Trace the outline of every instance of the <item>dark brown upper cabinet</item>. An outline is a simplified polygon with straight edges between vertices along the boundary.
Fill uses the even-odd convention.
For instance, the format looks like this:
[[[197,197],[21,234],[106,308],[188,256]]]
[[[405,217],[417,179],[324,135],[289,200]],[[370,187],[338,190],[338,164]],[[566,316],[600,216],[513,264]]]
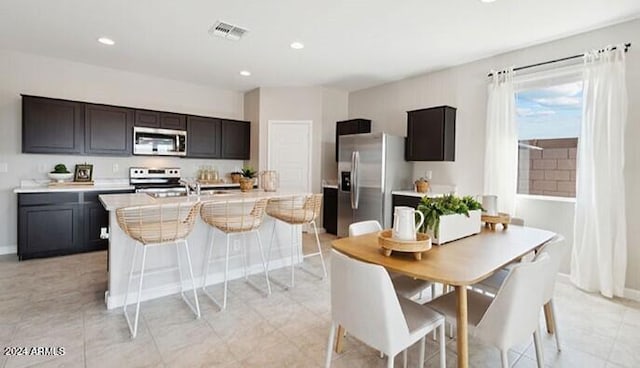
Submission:
[[[85,154],[110,155],[117,155],[126,156],[132,154],[132,149],[134,110],[126,108],[102,105],[85,104]]]
[[[407,112],[408,116],[407,125],[407,136],[405,144],[405,161],[455,161],[455,130],[456,108],[448,106],[440,106],[431,108],[416,110]]]
[[[220,119],[206,117],[192,116],[187,116],[187,157],[200,158],[221,158],[221,123]]]
[[[225,119],[221,120],[222,128],[222,158],[227,159],[231,159],[250,160],[250,122],[244,121],[228,120]]]
[[[371,132],[371,120],[357,118],[359,119],[353,119],[342,121],[336,122],[336,134],[335,157],[336,161],[338,161],[339,149],[339,136],[344,135],[354,134],[369,133]]]
[[[181,130],[186,130],[186,116],[181,114],[144,110],[135,110],[135,126],[144,127]]]
[[[84,141],[83,137],[84,127],[84,103],[22,95],[22,153],[29,153],[82,154]]]

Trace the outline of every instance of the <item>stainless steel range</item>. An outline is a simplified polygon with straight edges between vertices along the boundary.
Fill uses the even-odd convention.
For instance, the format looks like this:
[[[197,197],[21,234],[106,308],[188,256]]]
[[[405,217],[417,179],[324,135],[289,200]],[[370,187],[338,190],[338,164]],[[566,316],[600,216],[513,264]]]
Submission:
[[[188,194],[186,188],[181,182],[181,173],[180,168],[154,168],[130,167],[130,184],[134,186],[137,193],[146,193],[154,197],[165,197],[184,196]]]

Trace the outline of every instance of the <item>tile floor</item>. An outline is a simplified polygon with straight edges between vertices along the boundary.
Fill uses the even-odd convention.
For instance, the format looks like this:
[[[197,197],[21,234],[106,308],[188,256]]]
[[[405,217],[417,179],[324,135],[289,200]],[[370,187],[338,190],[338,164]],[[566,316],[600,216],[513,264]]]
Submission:
[[[107,311],[102,300],[106,285],[106,251],[72,256],[19,262],[12,256],[0,256],[0,346],[63,346],[66,352],[65,356],[49,357],[0,356],[0,367],[322,367],[330,318],[330,294],[328,281],[319,279],[298,270],[296,288],[287,292],[276,286],[271,297],[265,298],[241,280],[231,283],[228,310],[220,313],[208,299],[200,295],[203,317],[197,321],[179,297],[173,296],[143,303],[138,337],[132,341],[120,309]],[[640,304],[626,301],[611,301],[581,292],[566,284],[558,283],[555,300],[564,348],[560,354],[556,352],[553,338],[545,335],[545,362],[550,367],[640,367]],[[332,367],[385,367],[385,360],[377,357],[377,352],[347,336],[345,351],[334,359]],[[470,346],[470,362],[472,367],[500,367],[498,351],[472,340]],[[531,342],[526,342],[510,351],[510,361],[515,368],[535,367],[535,355]],[[437,345],[431,340],[427,350],[428,358],[424,367],[438,367]],[[448,366],[455,367],[455,340],[449,340],[447,347]],[[415,366],[417,359],[417,347],[410,349],[409,364]],[[271,275],[284,281],[288,274],[286,270],[277,270]],[[326,252],[332,236],[325,235],[321,238]],[[310,260],[311,266],[318,268],[318,260]],[[313,238],[305,236],[305,244],[310,244]],[[396,358],[396,366],[401,366],[401,358]]]

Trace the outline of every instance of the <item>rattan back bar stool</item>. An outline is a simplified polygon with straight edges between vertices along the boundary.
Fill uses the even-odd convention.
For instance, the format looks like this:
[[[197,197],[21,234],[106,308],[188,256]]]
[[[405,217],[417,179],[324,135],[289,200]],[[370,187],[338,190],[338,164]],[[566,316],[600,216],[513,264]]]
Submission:
[[[136,338],[147,251],[150,247],[176,245],[176,255],[182,298],[193,312],[200,319],[200,311],[194,278],[190,254],[186,238],[191,232],[194,226],[200,204],[191,202],[183,203],[129,207],[117,209],[116,214],[117,221],[123,232],[136,241],[131,262],[131,268],[127,285],[123,310],[132,338]],[[134,276],[138,248],[142,248],[142,256],[140,270],[137,276],[139,280],[137,296],[135,317],[132,323],[127,311],[130,284]],[[185,294],[182,265],[180,254],[180,245],[184,246],[188,268],[192,286],[194,303],[189,300]]]
[[[210,242],[203,266],[204,274],[202,290],[221,310],[226,310],[229,274],[230,244],[231,235],[243,235],[242,250],[239,255],[242,259],[244,275],[245,280],[255,288],[260,289],[248,278],[247,269],[247,258],[246,235],[250,233],[254,234],[257,241],[266,283],[266,295],[271,295],[271,288],[268,275],[268,269],[259,232],[259,228],[263,221],[268,199],[254,200],[211,201],[203,203],[200,210],[201,217],[205,223],[211,226],[210,233]],[[225,234],[226,239],[224,283],[223,299],[221,303],[206,289],[210,265],[213,260],[211,258],[213,251],[216,229]]]
[[[314,230],[317,247],[317,252],[309,254],[301,254],[302,239],[298,245],[294,240],[295,236],[294,230],[294,226],[291,226],[291,276],[290,285],[284,285],[286,289],[295,286],[295,262],[297,257],[298,260],[316,256],[320,257],[322,269],[322,275],[315,275],[322,279],[327,276],[327,272],[320,244],[317,227],[315,222],[319,215],[323,196],[322,194],[312,194],[303,196],[294,196],[270,199],[266,210],[268,215],[278,220],[290,225],[296,225],[311,224]],[[269,249],[268,262],[270,262],[272,249],[274,245],[276,230],[276,221],[274,221],[273,229]]]

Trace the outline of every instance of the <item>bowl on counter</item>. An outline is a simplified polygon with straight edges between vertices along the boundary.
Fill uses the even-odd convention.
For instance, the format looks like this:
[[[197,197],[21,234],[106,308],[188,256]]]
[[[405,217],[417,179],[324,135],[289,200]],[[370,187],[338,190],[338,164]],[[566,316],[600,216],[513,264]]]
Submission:
[[[73,173],[48,173],[49,178],[59,183],[63,183],[64,181],[72,179],[74,175]]]

